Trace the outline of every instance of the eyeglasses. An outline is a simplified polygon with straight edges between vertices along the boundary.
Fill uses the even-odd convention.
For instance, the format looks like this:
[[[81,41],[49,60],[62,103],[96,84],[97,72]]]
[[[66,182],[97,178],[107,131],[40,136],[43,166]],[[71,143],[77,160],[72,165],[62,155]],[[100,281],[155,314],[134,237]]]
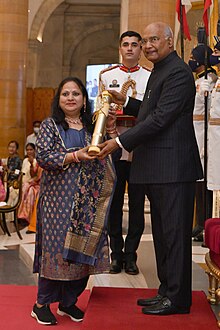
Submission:
[[[160,39],[159,37],[155,36],[151,37],[147,39],[144,39],[144,37],[141,41],[142,46],[143,45],[146,45],[148,42],[153,45],[157,43]]]

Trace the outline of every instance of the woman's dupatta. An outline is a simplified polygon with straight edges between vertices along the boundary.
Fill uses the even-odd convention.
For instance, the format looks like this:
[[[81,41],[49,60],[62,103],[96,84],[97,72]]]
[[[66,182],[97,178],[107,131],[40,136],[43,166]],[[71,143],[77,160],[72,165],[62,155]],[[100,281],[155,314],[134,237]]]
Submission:
[[[96,159],[89,162],[82,162],[80,171],[74,191],[72,207],[70,217],[70,225],[68,229],[65,241],[63,253],[63,258],[69,262],[86,264],[94,266],[99,255],[100,258],[100,250],[105,243],[106,237],[106,229],[110,205],[114,190],[115,174],[110,157],[109,157],[101,161]]]

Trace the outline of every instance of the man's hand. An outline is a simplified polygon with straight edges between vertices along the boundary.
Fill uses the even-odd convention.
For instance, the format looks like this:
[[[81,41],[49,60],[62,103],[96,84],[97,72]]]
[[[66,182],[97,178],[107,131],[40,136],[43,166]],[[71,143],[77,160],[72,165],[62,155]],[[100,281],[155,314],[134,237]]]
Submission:
[[[116,111],[110,104],[109,111],[106,123],[106,128],[115,128],[116,126],[116,119],[117,119],[116,115]]]
[[[98,146],[101,150],[99,154],[96,156],[100,159],[104,159],[106,156],[119,148],[119,146],[115,140],[116,139],[112,139],[107,141],[106,141],[103,143],[98,145]]]
[[[120,93],[115,91],[116,90],[108,90],[108,91],[112,96],[112,103],[115,103],[122,106],[125,104],[126,100],[126,96],[124,96],[124,95]]]

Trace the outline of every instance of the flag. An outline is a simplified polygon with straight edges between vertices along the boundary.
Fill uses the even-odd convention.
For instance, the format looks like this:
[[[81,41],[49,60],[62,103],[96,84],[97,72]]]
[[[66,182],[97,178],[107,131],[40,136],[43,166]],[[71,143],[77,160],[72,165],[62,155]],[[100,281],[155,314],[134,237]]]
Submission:
[[[218,0],[212,0],[212,6],[210,8],[210,29],[209,33],[210,37],[210,47],[212,47],[213,46],[212,41],[213,41],[213,37],[217,35],[217,24],[219,17]]]
[[[208,10],[211,6],[212,4],[212,0],[205,0],[204,3],[203,19],[204,24],[207,36],[209,35],[208,17]]]
[[[183,24],[183,32],[185,36],[188,40],[191,40],[189,29],[187,21],[186,14],[191,7],[192,7],[191,2],[190,0],[177,0],[176,2],[176,6],[177,18],[179,22]],[[182,23],[181,20],[181,5],[182,7]]]

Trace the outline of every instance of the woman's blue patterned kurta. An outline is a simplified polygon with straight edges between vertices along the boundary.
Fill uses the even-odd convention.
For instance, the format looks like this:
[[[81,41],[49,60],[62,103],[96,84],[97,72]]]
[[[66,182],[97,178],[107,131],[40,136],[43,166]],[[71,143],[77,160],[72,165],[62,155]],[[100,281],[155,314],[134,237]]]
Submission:
[[[109,159],[102,161],[95,160],[91,161],[70,164],[65,166],[64,163],[66,153],[76,150],[90,144],[91,136],[83,129],[79,131],[72,129],[64,131],[60,125],[56,125],[52,118],[47,118],[41,125],[36,144],[37,154],[37,160],[39,164],[44,170],[42,175],[37,217],[37,229],[34,268],[34,272],[38,272],[43,277],[56,280],[74,280],[82,278],[90,274],[105,272],[109,270],[109,255],[106,226],[109,207],[112,196],[115,177],[114,171],[110,165]],[[103,205],[105,212],[97,211],[99,217],[101,215],[104,226],[100,236],[99,243],[96,248],[95,261],[94,265],[84,263],[83,257],[81,262],[67,261],[63,259],[64,247],[67,231],[75,224],[71,217],[74,207],[80,203],[80,194],[91,195],[95,202],[99,200],[103,193],[105,198]],[[86,221],[80,224],[83,233],[89,232],[91,225]],[[84,208],[86,220],[90,215],[92,207]],[[82,172],[84,174],[83,179],[83,185],[79,186],[81,183]],[[110,192],[109,196],[105,194],[106,189]],[[86,200],[93,203],[92,198]]]

